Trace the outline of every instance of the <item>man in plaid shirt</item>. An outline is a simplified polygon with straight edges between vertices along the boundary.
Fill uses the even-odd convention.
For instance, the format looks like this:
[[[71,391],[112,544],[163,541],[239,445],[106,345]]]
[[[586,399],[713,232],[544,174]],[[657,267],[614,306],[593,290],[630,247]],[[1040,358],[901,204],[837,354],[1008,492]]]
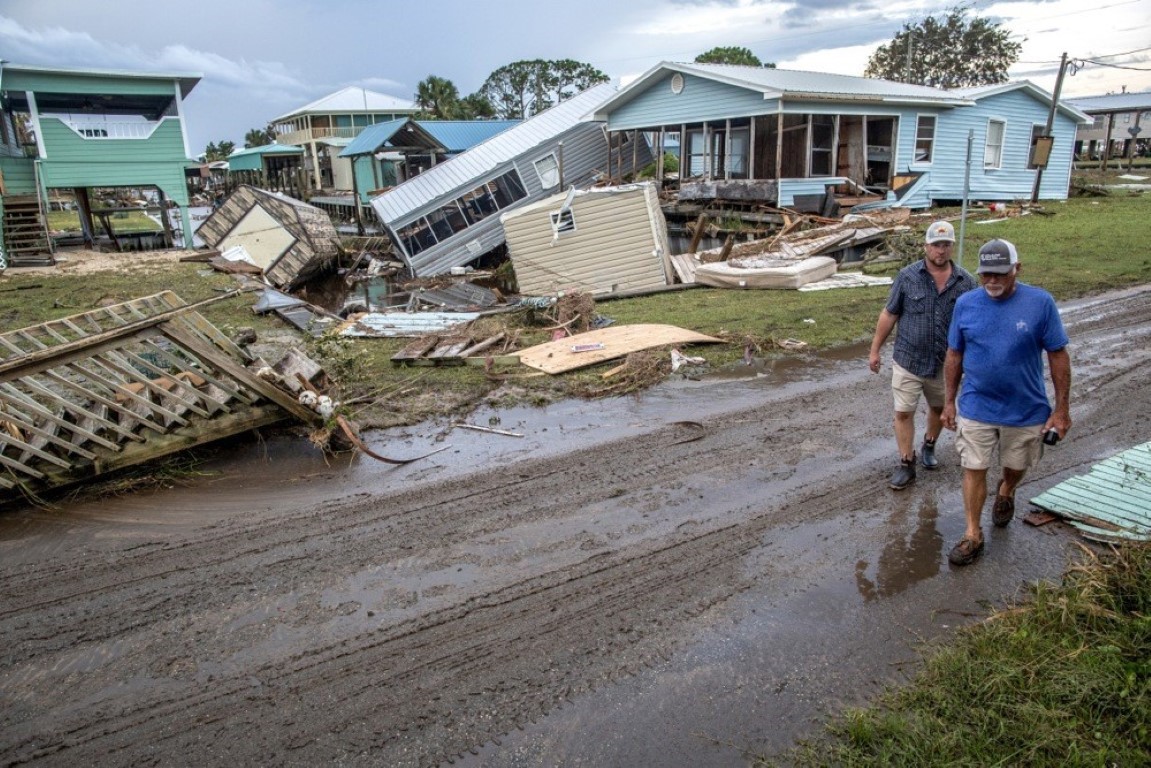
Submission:
[[[880,351],[892,330],[896,330],[893,354],[892,388],[894,399],[894,429],[900,460],[888,483],[892,489],[903,490],[916,479],[915,414],[921,397],[928,402],[927,424],[918,459],[926,470],[938,467],[934,446],[942,428],[940,418],[944,404],[944,383],[943,374],[949,328],[956,299],[963,293],[976,287],[975,279],[951,260],[955,237],[953,226],[945,221],[937,221],[928,228],[925,239],[925,258],[902,269],[893,282],[887,303],[879,316],[869,355],[869,367],[874,374],[880,370]]]

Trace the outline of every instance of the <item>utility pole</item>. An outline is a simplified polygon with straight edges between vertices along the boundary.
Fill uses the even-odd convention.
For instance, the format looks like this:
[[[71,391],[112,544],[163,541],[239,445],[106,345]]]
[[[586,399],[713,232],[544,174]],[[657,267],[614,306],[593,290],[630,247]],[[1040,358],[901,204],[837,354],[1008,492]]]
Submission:
[[[1063,52],[1061,59],[1059,72],[1057,78],[1043,138],[1053,141],[1052,135],[1053,125],[1067,63],[1067,53]],[[1037,165],[1036,174],[1031,203],[1037,203],[1039,194],[1043,170],[1047,163],[1047,159],[1041,164]]]
[[[911,29],[908,29],[907,42],[907,51],[906,58],[904,83],[911,83],[911,69],[913,45],[913,33]]]

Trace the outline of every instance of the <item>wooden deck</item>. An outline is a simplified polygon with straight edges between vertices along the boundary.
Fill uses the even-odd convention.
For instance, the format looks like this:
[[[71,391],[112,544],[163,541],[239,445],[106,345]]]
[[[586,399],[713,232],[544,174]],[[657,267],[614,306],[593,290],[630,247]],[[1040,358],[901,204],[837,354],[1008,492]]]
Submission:
[[[293,416],[314,424],[319,416],[298,402],[295,393],[260,377],[247,367],[255,362],[246,351],[237,346],[174,293],[166,292],[0,335],[0,504],[71,484]]]

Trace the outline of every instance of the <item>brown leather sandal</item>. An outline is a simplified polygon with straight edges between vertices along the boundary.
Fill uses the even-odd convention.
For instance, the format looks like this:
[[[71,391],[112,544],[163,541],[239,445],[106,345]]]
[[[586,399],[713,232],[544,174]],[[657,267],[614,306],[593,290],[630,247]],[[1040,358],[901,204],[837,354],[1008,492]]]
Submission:
[[[977,541],[968,537],[964,537],[958,544],[953,547],[948,556],[950,563],[957,566],[961,566],[969,564],[978,558],[984,549],[984,542],[981,540]]]

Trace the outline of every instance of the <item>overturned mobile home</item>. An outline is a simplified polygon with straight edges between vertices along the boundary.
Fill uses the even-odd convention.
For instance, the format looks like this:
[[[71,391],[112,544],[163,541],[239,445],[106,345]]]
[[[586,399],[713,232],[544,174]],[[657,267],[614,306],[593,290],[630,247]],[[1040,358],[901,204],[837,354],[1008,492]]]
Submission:
[[[501,216],[509,253],[520,293],[531,295],[550,295],[560,292],[582,291],[594,294],[611,294],[663,287],[674,283],[674,273],[669,256],[667,229],[655,183],[645,183],[580,191],[572,190],[514,210]]]
[[[336,258],[339,236],[327,213],[315,207],[284,195],[241,184],[203,223],[197,233],[209,247],[224,251],[240,245],[262,271],[267,281],[275,287],[289,290],[300,285],[332,264]]]
[[[272,377],[246,351],[237,346],[174,293],[167,292],[0,334],[0,503],[30,497],[293,416],[316,425],[321,417],[298,401],[296,393],[303,385],[294,374],[301,372],[309,383],[323,371],[293,365]]]
[[[611,84],[598,85],[564,101],[373,198],[372,206],[413,276],[420,277],[441,274],[477,259],[505,243],[499,214],[571,187],[583,188],[613,176],[623,177],[653,161],[650,149],[641,133],[622,133],[609,142],[603,123],[593,120],[589,115],[616,92]]]

